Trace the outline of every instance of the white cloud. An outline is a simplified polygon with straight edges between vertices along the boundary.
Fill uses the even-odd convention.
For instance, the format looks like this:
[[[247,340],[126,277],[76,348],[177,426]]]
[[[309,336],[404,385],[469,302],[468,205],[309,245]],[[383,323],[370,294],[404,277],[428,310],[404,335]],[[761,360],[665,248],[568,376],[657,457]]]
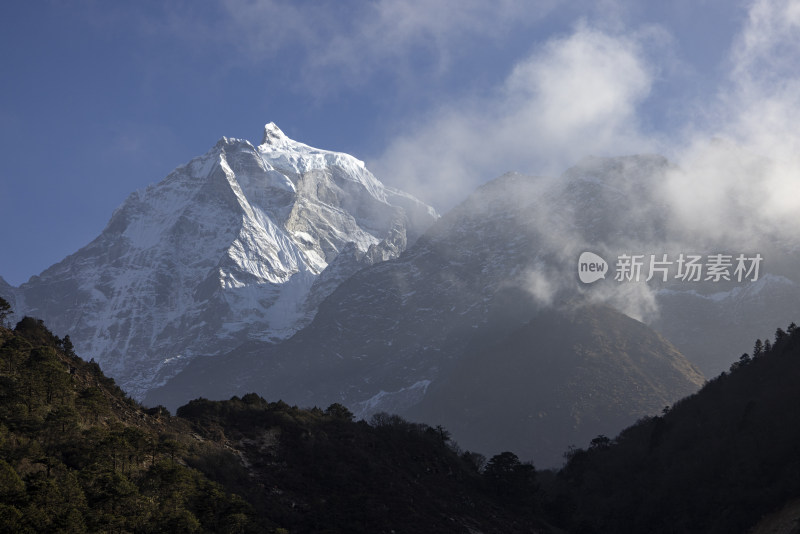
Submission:
[[[800,32],[800,4],[793,0],[757,0],[750,6],[746,25],[733,49],[733,76],[748,85],[781,84],[785,81],[787,75],[791,78],[798,68],[798,57],[797,53],[800,48]]]
[[[650,150],[654,144],[640,132],[637,107],[648,95],[655,75],[643,58],[641,41],[651,34],[628,36],[610,35],[581,23],[571,35],[552,39],[518,64],[498,89],[491,96],[468,99],[447,105],[419,124],[410,132],[394,140],[382,155],[370,164],[378,176],[407,189],[441,208],[448,207],[468,193],[477,185],[509,170],[533,173],[554,173],[588,154],[600,155]]]
[[[723,242],[744,252],[754,252],[767,236],[775,238],[774,247],[792,238],[800,222],[800,53],[800,4],[782,0],[758,0],[750,5],[748,17],[730,53],[727,77],[723,77],[715,94],[683,102],[687,108],[704,110],[682,128],[668,135],[650,132],[643,126],[646,102],[661,74],[674,70],[676,58],[670,37],[657,27],[628,33],[606,23],[602,30],[585,23],[578,24],[571,34],[551,39],[518,64],[492,94],[447,103],[396,138],[370,166],[378,176],[427,200],[443,211],[473,191],[476,186],[509,170],[555,176],[587,155],[623,155],[632,153],[665,152],[679,167],[665,174],[657,200],[671,208],[676,232],[669,235],[669,247],[690,250]],[[593,297],[646,321],[659,313],[652,289],[643,285],[629,291],[593,292]],[[546,302],[554,297],[553,279],[537,272],[521,285]],[[579,236],[558,235],[560,243],[580,242]]]
[[[553,304],[553,300],[560,288],[559,282],[560,278],[551,272],[544,271],[541,267],[537,268],[535,267],[527,270],[522,276],[522,280],[518,282],[534,299],[537,304],[543,306],[549,306]]]
[[[686,141],[678,157],[682,170],[674,173],[664,187],[676,212],[676,222],[708,237],[733,239],[741,243],[755,245],[767,235],[777,236],[794,232],[800,221],[800,60],[800,3],[783,0],[758,0],[750,6],[746,22],[731,51],[729,76],[720,89],[716,99],[708,103],[707,123],[695,125],[696,130]]]
[[[313,60],[314,64],[348,69],[352,74],[363,74],[364,70],[378,69],[382,63],[400,61],[415,48],[421,48],[440,65],[445,64],[459,42],[470,35],[485,37],[499,36],[522,16],[537,19],[536,11],[548,11],[550,2],[543,2],[537,7],[511,0],[489,3],[479,0],[445,0],[434,2],[423,0],[383,0],[367,6],[357,19],[351,34],[339,33]]]
[[[589,301],[595,304],[610,306],[635,319],[644,322],[649,322],[658,318],[659,312],[654,289],[643,283],[624,283],[615,285],[595,286],[584,293]]]
[[[354,5],[340,2],[322,2],[306,3],[281,0],[224,0],[223,5],[226,18],[220,30],[225,32],[226,39],[251,61],[258,63],[273,60],[281,54],[299,54],[297,67],[306,77],[305,83],[325,77],[319,87],[356,86],[364,83],[380,72],[396,77],[408,74],[409,78],[418,76],[421,65],[432,64],[433,72],[448,70],[452,56],[457,55],[467,39],[479,38],[484,41],[502,40],[510,28],[535,22],[559,4],[561,0],[543,0],[533,3],[520,0],[503,0],[492,2],[481,0],[382,0]]]
[[[332,18],[324,13],[330,8],[330,4],[322,4],[319,8],[311,9],[301,3],[284,0],[224,0],[221,4],[227,19],[220,22],[221,26],[218,31],[226,33],[222,36],[241,52],[256,60],[271,60],[280,52],[290,47],[302,45],[315,47],[328,38],[331,27]]]
[[[741,241],[786,227],[800,216],[800,129],[800,4],[787,0],[757,0],[749,6],[748,16],[729,56],[729,75],[722,79],[715,94],[693,95],[694,100],[669,100],[673,105],[701,111],[682,127],[668,134],[643,128],[647,100],[660,75],[676,72],[675,44],[663,28],[651,27],[630,31],[605,21],[601,30],[584,22],[577,25],[571,34],[551,39],[518,64],[493,93],[447,103],[412,124],[369,164],[379,177],[417,195],[444,210],[470,193],[476,186],[507,171],[555,175],[587,155],[618,155],[649,152],[663,152],[681,167],[663,182],[663,191],[674,210],[676,226],[713,239],[738,233]]]
[[[751,7],[747,23],[732,52],[731,92],[723,101],[727,108],[728,127],[736,138],[761,153],[783,159],[794,159],[800,151],[800,134],[797,127],[800,116],[800,2],[785,0],[757,0]]]

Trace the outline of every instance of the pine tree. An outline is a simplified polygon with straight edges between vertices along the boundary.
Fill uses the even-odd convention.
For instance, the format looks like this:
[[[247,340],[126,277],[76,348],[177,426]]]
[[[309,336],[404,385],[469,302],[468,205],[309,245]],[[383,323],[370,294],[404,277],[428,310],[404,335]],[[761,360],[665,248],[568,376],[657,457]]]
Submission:
[[[776,345],[782,341],[786,336],[787,335],[785,331],[781,328],[777,328],[776,332],[775,333],[775,340],[774,340]]]
[[[73,343],[72,343],[69,335],[65,335],[62,342],[64,351],[66,355],[72,357],[76,356]]]
[[[335,419],[339,419],[349,421],[354,421],[354,414],[347,408],[343,405],[339,403],[333,403],[325,410],[325,414]]]
[[[6,318],[13,313],[10,304],[4,299],[0,296],[0,326],[6,326]]]
[[[762,355],[764,351],[764,345],[761,339],[757,339],[754,346],[753,354],[753,358],[756,358]]]

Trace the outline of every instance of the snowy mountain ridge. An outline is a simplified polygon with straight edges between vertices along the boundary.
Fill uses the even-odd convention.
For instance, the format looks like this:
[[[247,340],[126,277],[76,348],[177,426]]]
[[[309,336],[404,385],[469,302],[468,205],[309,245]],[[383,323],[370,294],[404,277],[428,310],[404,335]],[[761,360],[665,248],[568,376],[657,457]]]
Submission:
[[[288,138],[273,122],[265,125],[263,143],[255,146],[246,140],[223,137],[210,151],[175,169],[160,183],[134,193],[114,212],[104,232],[88,245],[18,288],[5,288],[18,315],[26,314],[44,318],[60,335],[71,334],[81,355],[96,359],[108,373],[136,396],[173,375],[195,356],[212,354],[250,339],[274,341],[286,338],[310,322],[320,301],[343,280],[362,267],[396,257],[438,217],[433,209],[407,194],[384,186],[367,170],[363,162],[349,155],[317,149]]]

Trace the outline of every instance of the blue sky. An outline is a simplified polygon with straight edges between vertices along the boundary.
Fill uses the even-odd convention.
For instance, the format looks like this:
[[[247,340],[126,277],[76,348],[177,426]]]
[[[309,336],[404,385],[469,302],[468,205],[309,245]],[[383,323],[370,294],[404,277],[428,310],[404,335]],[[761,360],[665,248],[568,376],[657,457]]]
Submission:
[[[697,152],[697,140],[726,135],[758,151],[770,151],[776,135],[795,125],[800,14],[795,2],[762,0],[755,2],[677,0],[672,2],[572,1],[379,0],[370,2],[249,0],[108,2],[107,1],[6,1],[0,9],[1,66],[0,107],[2,170],[0,177],[0,276],[17,285],[86,244],[101,232],[112,212],[133,191],[162,180],[173,168],[208,150],[222,135],[260,141],[263,124],[274,120],[290,137],[317,147],[348,152],[364,160],[381,181],[408,190],[444,211],[481,183],[507,171],[556,174],[585,155],[614,155],[656,151],[674,157]],[[767,113],[774,121],[768,132],[758,130],[752,117]],[[779,157],[799,147],[782,136]]]

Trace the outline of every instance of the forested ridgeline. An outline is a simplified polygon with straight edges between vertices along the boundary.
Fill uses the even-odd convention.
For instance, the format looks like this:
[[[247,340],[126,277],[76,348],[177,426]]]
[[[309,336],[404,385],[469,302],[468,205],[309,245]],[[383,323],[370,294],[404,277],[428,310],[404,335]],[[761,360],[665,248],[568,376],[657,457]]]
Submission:
[[[54,336],[41,321],[26,317],[12,330],[0,326],[0,531],[17,533],[66,532],[470,532],[551,532],[536,504],[535,469],[508,452],[487,460],[480,454],[460,451],[445,429],[410,422],[387,414],[377,414],[370,422],[356,421],[344,406],[302,409],[251,394],[220,402],[198,399],[179,409],[177,417],[160,407],[147,409],[129,397],[93,362],[85,362],[73,353],[71,339]]]
[[[369,422],[356,421],[344,405],[303,409],[250,394],[224,401],[195,400],[180,408],[174,417],[161,407],[147,409],[124,394],[96,363],[75,356],[70,339],[54,336],[41,321],[25,317],[13,330],[0,326],[0,532],[504,532],[648,533],[687,532],[774,532],[764,527],[783,510],[782,521],[797,525],[800,488],[800,332],[793,324],[767,341],[757,341],[752,353],[739,356],[729,370],[659,415],[645,417],[613,439],[600,435],[585,448],[568,450],[562,470],[540,473],[509,451],[487,459],[480,454],[460,450],[445,428],[410,422],[390,414],[377,414]],[[0,306],[0,324],[10,311]]]
[[[731,369],[710,381],[697,393],[663,410],[663,414],[644,418],[612,439],[602,436],[595,438],[586,450],[574,449],[566,453],[567,463],[546,489],[549,512],[556,522],[576,532],[639,533],[730,533],[747,532],[800,497],[800,331],[793,322],[787,330],[777,329],[772,340],[756,341],[752,353],[743,354],[731,365]],[[796,527],[800,514],[791,520]]]

